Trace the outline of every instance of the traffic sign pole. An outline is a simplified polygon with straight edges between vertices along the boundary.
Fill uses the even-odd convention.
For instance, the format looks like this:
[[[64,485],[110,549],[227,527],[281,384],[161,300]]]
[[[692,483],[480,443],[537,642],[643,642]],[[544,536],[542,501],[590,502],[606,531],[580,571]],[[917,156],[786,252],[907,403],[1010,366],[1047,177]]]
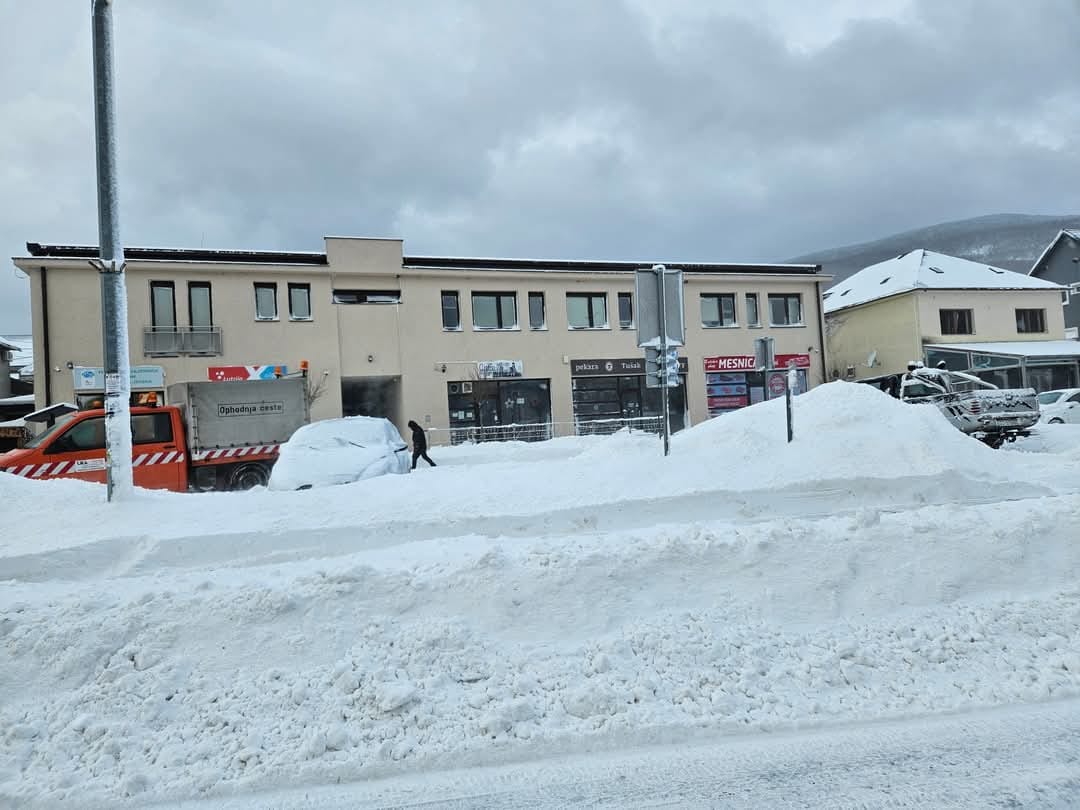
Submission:
[[[662,409],[662,426],[664,455],[668,456],[670,452],[670,408],[666,369],[668,345],[668,341],[666,297],[666,281],[665,276],[666,268],[662,265],[656,265],[652,268],[657,277],[660,321],[660,362]]]

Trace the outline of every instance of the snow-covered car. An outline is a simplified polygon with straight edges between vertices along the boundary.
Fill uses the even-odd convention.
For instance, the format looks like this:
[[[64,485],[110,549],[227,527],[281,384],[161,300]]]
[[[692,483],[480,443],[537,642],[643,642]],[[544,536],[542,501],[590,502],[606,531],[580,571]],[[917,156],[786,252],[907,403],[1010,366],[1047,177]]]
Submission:
[[[363,416],[316,421],[299,428],[281,448],[279,459],[274,465],[268,486],[272,490],[294,490],[337,485],[389,474],[406,474],[410,472],[411,456],[408,446],[395,426],[388,419]]]
[[[1052,424],[1073,423],[1080,423],[1080,388],[1054,390],[1041,393],[1038,397],[1040,406],[1041,421]]]

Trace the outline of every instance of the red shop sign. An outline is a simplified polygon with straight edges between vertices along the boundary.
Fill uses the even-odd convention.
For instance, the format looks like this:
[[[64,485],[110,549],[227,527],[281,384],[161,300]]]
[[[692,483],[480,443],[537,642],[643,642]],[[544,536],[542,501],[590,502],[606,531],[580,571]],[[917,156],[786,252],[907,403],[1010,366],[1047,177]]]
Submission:
[[[797,368],[802,368],[807,369],[811,366],[809,354],[777,354],[775,357],[775,368],[780,369],[786,369],[791,361],[794,361]]]
[[[704,358],[704,370],[707,372],[730,371],[751,371],[755,370],[755,358],[751,355],[740,355],[738,356],[726,356],[708,357]]]
[[[749,398],[746,396],[722,396],[718,397],[708,397],[708,406],[710,410],[738,408],[745,407],[749,404]]]

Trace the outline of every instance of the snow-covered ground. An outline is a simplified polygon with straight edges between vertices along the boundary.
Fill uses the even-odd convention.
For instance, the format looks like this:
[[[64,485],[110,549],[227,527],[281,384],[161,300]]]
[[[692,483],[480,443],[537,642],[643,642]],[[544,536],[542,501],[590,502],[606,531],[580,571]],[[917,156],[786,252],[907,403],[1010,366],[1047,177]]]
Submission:
[[[723,740],[887,719],[892,721],[1080,696],[1080,432],[1059,425],[998,452],[958,433],[933,408],[904,405],[869,387],[837,383],[798,398],[795,443],[785,443],[782,406],[767,402],[680,433],[667,460],[655,438],[640,434],[434,449],[438,467],[321,490],[210,495],[143,493],[124,503],[105,504],[100,486],[0,477],[6,527],[0,542],[0,803],[78,807],[233,797],[253,792],[523,761],[670,742]]]

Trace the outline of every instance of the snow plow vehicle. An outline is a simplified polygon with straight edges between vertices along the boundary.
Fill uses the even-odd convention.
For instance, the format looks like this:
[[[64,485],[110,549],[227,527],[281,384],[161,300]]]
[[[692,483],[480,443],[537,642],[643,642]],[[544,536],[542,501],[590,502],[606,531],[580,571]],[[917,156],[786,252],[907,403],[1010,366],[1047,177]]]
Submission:
[[[960,372],[919,367],[905,373],[900,386],[900,399],[911,404],[934,404],[955,427],[995,448],[1029,434],[1040,417],[1038,397],[1034,389],[1001,389],[975,376]]]

